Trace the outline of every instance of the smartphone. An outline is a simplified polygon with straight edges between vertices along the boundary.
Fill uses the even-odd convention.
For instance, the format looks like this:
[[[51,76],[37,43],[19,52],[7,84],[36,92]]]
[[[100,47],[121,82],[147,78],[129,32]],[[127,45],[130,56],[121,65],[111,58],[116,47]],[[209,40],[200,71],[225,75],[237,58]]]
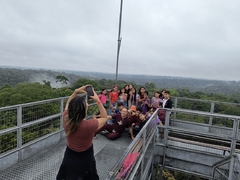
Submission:
[[[93,91],[92,86],[88,86],[87,85],[86,90],[88,97],[88,99],[92,97],[89,96],[94,96],[94,95]]]

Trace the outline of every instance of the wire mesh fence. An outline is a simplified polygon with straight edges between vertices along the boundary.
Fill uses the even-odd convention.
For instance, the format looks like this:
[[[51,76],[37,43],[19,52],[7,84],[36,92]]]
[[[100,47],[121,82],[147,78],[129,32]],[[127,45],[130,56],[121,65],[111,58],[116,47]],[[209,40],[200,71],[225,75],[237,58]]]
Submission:
[[[45,102],[38,104],[34,104],[32,105],[30,104],[27,106],[22,107],[22,121],[23,125],[25,123],[32,122],[39,119],[50,116],[55,114],[60,113],[61,101],[57,100],[56,101],[52,101],[45,103]]]
[[[50,133],[56,132],[56,131],[60,130],[60,119],[58,116],[57,118],[51,119],[44,122],[38,123],[39,124],[34,124],[22,129],[22,144],[25,144],[29,142],[38,138],[40,138]]]
[[[240,155],[238,154],[234,154],[220,161],[215,164],[214,165],[213,171],[212,180],[239,180],[240,178]]]
[[[4,156],[3,155],[10,151],[20,150],[24,144],[28,143],[34,140],[34,141],[47,135],[60,130],[60,123],[61,115],[63,108],[64,103],[66,102],[66,98],[59,98],[37,102],[17,105],[8,107],[0,108],[0,155]]]
[[[10,128],[16,126],[17,126],[17,108],[15,107],[11,107],[6,109],[0,110],[0,130],[4,130],[8,128]]]
[[[0,154],[1,154],[5,153],[9,151],[17,148],[17,131],[12,131],[14,132],[10,132],[0,136]]]

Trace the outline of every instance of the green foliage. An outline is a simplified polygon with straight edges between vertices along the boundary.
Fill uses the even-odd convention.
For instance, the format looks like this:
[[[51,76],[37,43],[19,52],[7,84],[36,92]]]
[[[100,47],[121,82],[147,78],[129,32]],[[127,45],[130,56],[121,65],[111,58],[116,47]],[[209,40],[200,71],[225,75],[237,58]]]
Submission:
[[[43,83],[47,86],[51,87],[51,82],[49,81],[43,80]]]
[[[157,167],[156,170],[156,175],[155,179],[158,180],[185,180],[189,179],[194,180],[207,180],[199,177],[184,173],[176,171],[172,171],[165,169],[161,171],[159,167]],[[161,174],[159,173],[162,172]],[[161,177],[159,176],[162,175]]]
[[[56,82],[61,82],[62,86],[64,85],[62,84],[67,84],[68,80],[69,82],[68,78],[62,75],[58,75],[56,78]]]
[[[7,89],[11,89],[11,86],[7,83],[3,85],[0,89],[0,90]]]
[[[178,101],[177,107],[180,108],[185,109],[196,110],[208,112],[210,111],[211,104],[208,102],[204,102],[192,101],[180,99]]]
[[[14,110],[0,111],[0,130],[6,129],[10,127],[13,127],[17,125],[17,113],[16,109]]]
[[[157,89],[155,84],[151,82],[149,83],[150,82],[145,83],[144,88],[145,86],[145,88],[149,93],[150,94],[154,94],[155,91],[158,91],[158,89]]]
[[[11,92],[4,89],[3,91],[0,91],[0,99],[1,99],[0,103],[0,107],[5,107],[3,106],[11,105],[11,97],[12,93]]]
[[[61,88],[57,88],[53,90],[54,92],[55,97],[54,95],[55,99],[57,97],[64,97],[68,96],[72,94],[73,90],[67,87],[63,87]]]
[[[169,89],[170,93],[171,96],[175,96],[178,97],[179,95],[178,91],[174,89]]]
[[[88,107],[87,116],[89,116],[94,115],[98,113],[99,111],[97,106],[90,106]]]
[[[13,105],[26,103],[38,101],[55,98],[63,96],[69,96],[72,92],[72,90],[66,87],[57,89],[51,88],[51,87],[44,84],[36,83],[20,83],[12,87],[7,85],[3,86],[0,90],[0,99],[1,99],[0,103],[0,107],[8,106]]]
[[[162,173],[162,179],[165,180],[176,180],[171,172],[167,170],[163,170]]]
[[[199,123],[208,124],[209,122],[209,117],[201,116],[199,116],[191,114],[179,113],[179,111],[176,115],[176,118],[181,120],[183,121],[187,121]]]
[[[23,144],[27,143],[35,139],[37,139],[38,135],[38,132],[36,131],[30,132],[32,131],[23,131],[22,133],[23,141],[22,139],[23,143]]]
[[[0,150],[0,154],[8,151],[17,147],[17,133],[15,132],[10,132],[10,133],[0,136],[0,145],[1,143]]]

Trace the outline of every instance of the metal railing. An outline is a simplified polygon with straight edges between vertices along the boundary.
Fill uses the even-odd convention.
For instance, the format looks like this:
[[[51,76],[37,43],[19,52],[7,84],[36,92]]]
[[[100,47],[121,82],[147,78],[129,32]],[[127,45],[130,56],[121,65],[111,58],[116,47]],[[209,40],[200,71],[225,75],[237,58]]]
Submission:
[[[153,165],[154,149],[155,145],[155,141],[157,129],[157,124],[158,120],[157,113],[156,111],[147,121],[143,128],[141,130],[137,135],[132,142],[125,151],[123,155],[119,160],[111,169],[109,173],[109,176],[105,179],[109,180],[118,179],[125,180],[123,179],[140,180],[144,180],[148,179],[151,171],[152,173]],[[127,162],[127,166],[125,166],[125,162]],[[131,155],[136,155],[135,158]]]
[[[27,157],[22,157],[22,150],[27,147],[32,145],[40,141],[56,134],[60,134],[59,139],[63,138],[63,134],[60,132],[63,132],[62,115],[66,101],[67,101],[68,97],[64,97],[60,98],[52,99],[30,103],[22,104],[0,108],[0,159],[16,152],[18,153],[17,162]],[[91,112],[93,115],[96,111],[96,108],[94,108],[95,103],[89,99],[89,108],[88,112]]]
[[[60,120],[63,109],[64,100],[67,98],[58,98],[36,102],[0,108],[0,128],[1,126],[0,135],[0,139],[1,143],[0,150],[0,157],[4,157],[9,153],[13,153],[16,151],[22,152],[20,150],[25,147],[35,143],[43,138],[45,138],[49,135],[57,132],[62,131],[62,125]],[[18,161],[22,159],[20,152],[19,154]]]
[[[240,178],[240,154],[237,154],[235,153],[230,156],[229,156],[218,162],[213,165],[212,180],[239,180]]]
[[[161,126],[157,125],[156,121],[157,117],[157,111],[153,114],[146,124],[126,150],[122,157],[119,160],[112,168],[109,173],[107,180],[117,179],[142,180],[148,179],[152,171],[153,173],[154,154],[156,143],[156,135],[163,133],[159,138],[164,147],[162,152],[163,156],[162,165],[160,166],[169,168],[165,161],[167,154],[167,147],[172,146],[175,148],[190,149],[199,152],[203,152],[210,155],[217,154],[223,155],[222,151],[227,151],[231,154],[235,153],[236,149],[237,141],[240,140],[239,135],[239,125],[240,117],[206,112],[196,111],[181,109],[165,109],[166,115],[165,125]],[[179,113],[187,115],[195,115],[199,119],[207,117],[208,121],[211,118],[220,118],[228,121],[232,121],[232,127],[220,127],[213,125],[209,125],[209,123],[194,123],[184,119],[178,120],[170,117],[175,113]],[[126,168],[125,163],[132,154],[134,148],[139,145],[139,141],[142,142],[140,150],[138,152],[138,157],[132,161],[128,162],[130,166]],[[224,130],[222,131],[213,131],[214,128]],[[213,162],[208,162],[211,170]],[[209,177],[210,175],[203,174],[202,177]],[[209,143],[198,143],[203,140]],[[155,127],[158,127],[160,131],[159,134]],[[186,171],[182,170],[184,173],[191,173]],[[200,174],[194,173],[198,176]]]
[[[172,109],[170,110],[166,110],[166,118],[164,126],[159,126],[159,132],[162,132],[163,134],[159,139],[162,152],[158,153],[162,159],[159,164],[161,170],[165,168],[171,170],[176,171],[180,171],[184,173],[191,174],[205,178],[210,178],[211,176],[212,165],[216,162],[223,158],[227,155],[231,155],[236,152],[240,152],[240,144],[238,143],[240,139],[239,132],[239,126],[240,116],[235,116],[199,111],[195,111],[183,109]],[[226,121],[230,122],[231,126],[225,127],[220,126],[216,125],[212,125],[208,122],[212,119],[217,119]],[[200,122],[193,122],[189,121],[189,115]],[[182,163],[182,165],[174,167],[174,162]],[[179,115],[177,114],[181,114],[181,119],[173,119]],[[176,152],[181,153],[181,156],[178,156]],[[209,121],[204,122],[204,119]],[[171,156],[168,156],[170,152]],[[174,161],[172,162],[173,157]],[[186,167],[189,166],[190,168]],[[183,153],[184,151],[185,155]]]
[[[214,101],[202,100],[187,98],[173,97],[174,105],[174,109],[168,110],[167,109],[165,125],[160,127],[160,129],[164,129],[163,144],[168,145],[171,143],[171,139],[169,135],[174,135],[180,137],[184,137],[188,136],[200,138],[214,138],[214,142],[220,139],[221,143],[224,142],[226,147],[230,150],[230,155],[235,153],[237,143],[240,139],[239,132],[239,116],[237,116],[240,111],[236,111],[236,116],[226,115],[221,114],[221,108],[229,108],[234,107],[239,108],[240,104],[232,103],[225,103]],[[59,98],[36,102],[0,108],[0,159],[16,152],[18,152],[18,156],[17,161],[23,160],[22,149],[53,135],[63,131],[62,120],[61,122],[64,105],[68,97],[62,97],[64,98]],[[138,157],[127,171],[125,178],[132,179],[147,179],[153,167],[153,159],[156,136],[156,114],[155,112],[126,150],[124,154],[110,171],[108,179],[112,179],[121,173],[122,164],[128,155],[137,144],[141,141],[142,145],[138,152]],[[206,106],[206,112],[188,110],[186,101],[192,102],[196,107]],[[94,103],[90,101],[89,105],[93,110],[88,111],[92,115],[94,111]],[[225,124],[218,122],[228,122]]]
[[[223,114],[236,115],[240,115],[240,104],[238,103],[222,102],[218,101],[206,100],[189,98],[181,97],[174,97],[174,96],[170,98],[173,100],[174,109],[175,108],[187,109],[192,110],[197,110],[201,109],[201,111],[214,113]],[[235,111],[230,110],[234,107],[235,109]]]
[[[169,135],[178,134],[181,138],[180,134],[182,135],[186,134],[187,136],[191,135],[191,139],[192,138],[196,135],[197,139],[203,138],[208,139],[206,138],[213,139],[217,142],[219,140],[221,140],[221,142],[226,142],[224,146],[227,146],[230,150],[230,154],[231,154],[235,153],[236,145],[238,140],[240,140],[239,131],[239,126],[240,116],[237,116],[206,112],[181,109],[172,109],[167,111],[167,115],[169,112],[169,117],[171,116],[170,114],[180,114],[182,119],[166,118],[166,122],[165,126],[161,127],[166,129],[166,131],[170,131],[172,133]],[[211,119],[215,119],[217,121],[225,121],[229,123],[229,125],[224,127],[225,126],[220,126],[217,124],[214,125],[210,123]],[[189,116],[193,119],[195,119],[199,121],[200,122],[189,122]],[[203,123],[204,119],[205,119],[209,120]],[[164,135],[168,136],[168,132]]]

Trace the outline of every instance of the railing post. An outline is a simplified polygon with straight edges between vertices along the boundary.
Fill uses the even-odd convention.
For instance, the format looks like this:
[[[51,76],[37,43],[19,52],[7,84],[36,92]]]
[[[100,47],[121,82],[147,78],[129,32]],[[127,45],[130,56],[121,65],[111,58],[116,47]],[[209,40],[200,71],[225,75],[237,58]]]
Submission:
[[[62,116],[64,109],[64,100],[65,99],[61,98],[60,105],[60,114],[61,112],[60,119],[60,130],[64,129],[63,128],[63,114]],[[63,137],[63,133],[60,133],[60,139],[64,138]]]
[[[231,144],[230,156],[231,155],[234,153],[235,153],[236,145],[236,143],[238,135],[239,120],[240,119],[234,119],[233,130]]]
[[[216,103],[212,101],[211,104],[210,113],[213,114],[214,112],[215,104]],[[214,117],[210,116],[209,121],[209,132],[211,132],[212,124],[213,118]]]
[[[179,98],[175,97],[174,102],[174,108],[177,108],[178,99]],[[174,116],[173,119],[175,122],[176,118],[176,112],[174,112]]]
[[[233,174],[234,162],[234,158],[235,158],[231,153],[231,158],[229,166],[229,173],[228,180],[232,180]]]
[[[166,153],[166,149],[168,136],[169,130],[170,116],[171,112],[170,110],[166,110],[165,123],[164,135],[163,140],[164,147],[163,148],[163,167],[164,165]]]
[[[17,107],[17,124],[18,128],[17,133],[17,140],[18,156],[18,161],[21,161],[22,159],[22,138],[23,140],[22,133],[22,107],[21,105]]]
[[[146,134],[147,128],[145,128],[143,134],[143,139],[142,152],[146,153],[145,152],[146,146],[146,139],[147,135]],[[141,177],[143,177],[144,171],[144,159],[143,157],[141,164]],[[145,156],[145,154],[142,155]]]

